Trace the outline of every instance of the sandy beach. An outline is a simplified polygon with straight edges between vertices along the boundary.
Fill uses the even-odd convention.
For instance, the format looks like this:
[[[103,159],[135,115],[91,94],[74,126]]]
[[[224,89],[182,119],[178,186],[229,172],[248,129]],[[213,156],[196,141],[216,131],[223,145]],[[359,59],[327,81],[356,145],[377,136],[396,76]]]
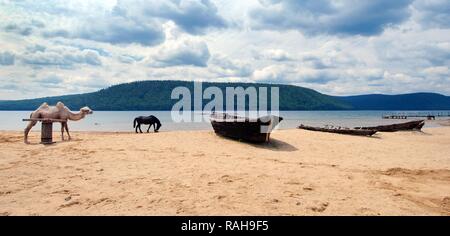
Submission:
[[[0,133],[0,215],[450,215],[450,127],[426,128],[421,132],[378,133],[372,138],[322,133],[294,129],[277,131],[272,134],[272,142],[265,145],[256,145],[238,142],[217,136],[211,131],[183,131],[142,134],[124,133],[72,132],[73,141],[61,142],[59,133],[54,133],[56,144],[48,146],[38,144],[40,132],[32,132],[30,137],[31,145],[24,145],[22,132],[4,131]]]

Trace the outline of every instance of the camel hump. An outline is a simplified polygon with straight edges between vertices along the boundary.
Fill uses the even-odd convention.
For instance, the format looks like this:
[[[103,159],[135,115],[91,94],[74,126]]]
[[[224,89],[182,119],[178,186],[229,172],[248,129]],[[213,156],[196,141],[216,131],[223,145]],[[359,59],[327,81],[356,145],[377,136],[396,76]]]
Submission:
[[[38,109],[48,108],[49,107],[47,103],[45,102],[41,104]]]
[[[59,102],[61,101],[57,102],[56,107],[61,110],[64,109],[65,105],[61,102]]]

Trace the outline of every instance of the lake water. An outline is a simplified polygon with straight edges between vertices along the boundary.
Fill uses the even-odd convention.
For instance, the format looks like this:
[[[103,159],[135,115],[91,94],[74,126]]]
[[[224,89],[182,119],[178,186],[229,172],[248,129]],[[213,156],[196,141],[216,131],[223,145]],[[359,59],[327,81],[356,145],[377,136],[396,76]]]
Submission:
[[[153,115],[159,118],[162,124],[161,131],[186,130],[213,130],[208,119],[208,115],[203,115],[203,122],[187,122],[177,123],[172,120],[170,111],[97,111],[80,121],[69,121],[69,127],[71,131],[133,131],[133,121],[135,117],[140,116]],[[280,129],[289,129],[294,128],[301,124],[319,126],[330,124],[336,126],[350,127],[361,126],[369,126],[405,122],[405,120],[398,120],[382,119],[382,114],[403,113],[416,113],[431,114],[444,113],[448,115],[449,111],[403,111],[399,112],[391,111],[281,111],[280,114],[284,119],[280,124]],[[0,130],[23,130],[27,124],[21,120],[29,117],[31,111],[0,111]],[[440,126],[435,122],[431,121],[426,123],[426,127],[433,127]],[[40,125],[36,125],[32,130],[39,130]],[[201,117],[202,113],[195,113],[195,115]],[[59,125],[56,125],[55,129],[59,130]],[[449,119],[447,117],[440,119]]]

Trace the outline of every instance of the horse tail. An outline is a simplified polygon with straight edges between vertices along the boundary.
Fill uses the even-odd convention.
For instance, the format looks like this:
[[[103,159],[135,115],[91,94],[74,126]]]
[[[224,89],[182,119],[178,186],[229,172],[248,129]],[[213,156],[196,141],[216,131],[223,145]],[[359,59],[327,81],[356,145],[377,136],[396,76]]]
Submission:
[[[136,123],[138,119],[139,118],[135,118],[133,124],[133,128],[137,127],[136,126]]]
[[[157,130],[159,130],[162,125],[161,124],[160,120],[159,119],[155,117],[158,128],[157,126]]]

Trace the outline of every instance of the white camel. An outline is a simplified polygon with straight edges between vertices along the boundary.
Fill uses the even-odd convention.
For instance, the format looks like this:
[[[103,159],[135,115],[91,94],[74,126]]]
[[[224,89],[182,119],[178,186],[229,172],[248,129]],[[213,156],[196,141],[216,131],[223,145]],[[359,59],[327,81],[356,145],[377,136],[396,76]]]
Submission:
[[[74,113],[67,108],[62,102],[58,102],[55,106],[50,106],[46,103],[43,103],[38,109],[31,113],[30,118],[49,118],[56,119],[65,120],[65,122],[61,122],[61,137],[64,142],[64,128],[67,132],[69,141],[71,138],[67,123],[68,120],[77,121],[83,119],[87,114],[91,114],[94,112],[88,107],[84,107],[80,109],[80,112]],[[24,134],[24,142],[28,144],[28,134],[31,129],[38,121],[30,121],[25,129]]]

